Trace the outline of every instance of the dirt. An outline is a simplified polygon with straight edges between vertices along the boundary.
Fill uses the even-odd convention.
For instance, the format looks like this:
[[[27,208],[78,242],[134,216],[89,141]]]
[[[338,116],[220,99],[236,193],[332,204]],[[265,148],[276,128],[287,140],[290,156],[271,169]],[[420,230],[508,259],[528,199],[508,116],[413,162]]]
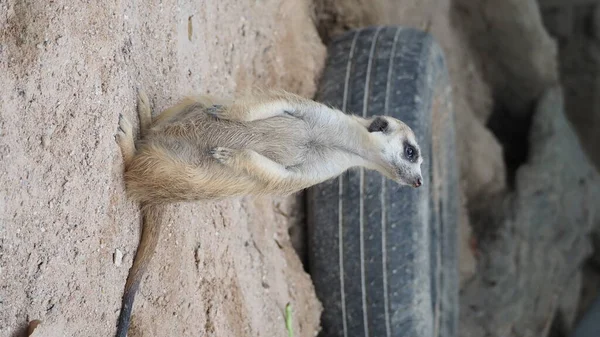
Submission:
[[[0,336],[21,336],[30,320],[41,320],[35,336],[111,336],[114,332],[126,276],[140,235],[139,207],[125,198],[122,177],[122,160],[114,138],[119,112],[134,120],[136,87],[146,90],[156,111],[163,109],[191,93],[230,94],[249,85],[277,86],[310,97],[315,89],[315,80],[323,64],[325,52],[314,25],[308,0],[214,1],[90,2],[76,1],[1,1],[0,6],[0,81],[2,85],[0,109]],[[284,310],[288,301],[293,307],[295,336],[314,336],[319,327],[320,306],[311,283],[291,245],[288,228],[297,209],[295,198],[247,198],[218,202],[200,202],[170,206],[157,252],[135,302],[130,336],[285,336]],[[114,261],[117,250],[123,253],[121,264]]]

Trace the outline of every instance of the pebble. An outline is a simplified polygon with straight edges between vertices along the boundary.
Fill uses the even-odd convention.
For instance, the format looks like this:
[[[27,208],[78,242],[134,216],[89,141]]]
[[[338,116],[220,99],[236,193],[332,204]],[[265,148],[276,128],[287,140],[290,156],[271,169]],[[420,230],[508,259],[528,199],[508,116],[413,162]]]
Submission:
[[[28,336],[32,335],[35,330],[41,322],[42,321],[35,319],[37,320],[32,320],[28,325],[27,332],[27,336]]]
[[[120,266],[122,264],[123,258],[123,254],[119,249],[115,249],[115,251],[113,255],[113,261],[116,266]]]

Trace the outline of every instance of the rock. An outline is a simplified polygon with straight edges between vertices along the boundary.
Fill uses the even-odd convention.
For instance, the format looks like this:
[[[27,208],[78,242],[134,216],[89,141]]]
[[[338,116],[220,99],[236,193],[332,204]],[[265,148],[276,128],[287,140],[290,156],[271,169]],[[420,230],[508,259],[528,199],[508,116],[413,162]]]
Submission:
[[[600,222],[600,212],[595,211],[600,195],[600,177],[582,150],[577,137],[565,116],[562,92],[561,88],[553,88],[545,92],[534,113],[530,137],[530,154],[526,163],[517,170],[515,190],[503,198],[490,212],[488,233],[480,238],[479,246],[481,254],[477,273],[472,281],[464,287],[461,302],[461,327],[466,331],[477,331],[483,329],[491,336],[517,336],[540,335],[557,311],[576,302],[576,292],[564,291],[578,280],[574,278],[583,262],[591,254],[591,245],[588,238],[594,224]]]
[[[476,260],[470,245],[472,232],[467,209],[464,203],[460,206],[459,217],[459,284],[461,289],[475,274],[476,266]],[[465,199],[463,196],[461,199]]]
[[[532,106],[548,86],[558,83],[557,45],[544,28],[539,8],[536,0],[494,0],[486,1],[456,0],[453,5],[454,9],[452,19],[456,27],[460,28],[480,55],[480,62],[496,99],[506,106],[507,110],[516,115],[529,115]]]
[[[31,336],[34,332],[38,326],[41,322],[40,320],[32,320],[29,324],[27,330],[27,336]]]
[[[115,251],[113,255],[113,261],[116,266],[121,266],[123,258],[123,254],[119,249],[115,249]]]
[[[460,114],[457,113],[457,155],[459,158],[460,168],[461,184],[464,190],[467,201],[467,206],[470,207],[476,202],[483,199],[487,199],[488,196],[498,194],[506,188],[506,170],[502,154],[502,148],[499,143],[490,131],[482,124],[466,109]]]
[[[570,331],[573,329],[580,300],[582,288],[582,281],[583,273],[579,271],[573,273],[568,279],[558,300],[557,304],[558,314],[561,315],[563,327],[566,331]]]

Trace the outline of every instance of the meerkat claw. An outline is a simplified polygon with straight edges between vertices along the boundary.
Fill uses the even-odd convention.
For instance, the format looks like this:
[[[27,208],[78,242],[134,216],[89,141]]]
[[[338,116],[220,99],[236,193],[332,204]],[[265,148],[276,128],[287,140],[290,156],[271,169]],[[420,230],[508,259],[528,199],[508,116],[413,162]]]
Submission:
[[[123,130],[122,125],[123,121],[123,117],[121,113],[119,113],[118,120],[117,134],[114,135],[116,141],[117,139],[118,141],[119,134],[121,134],[125,133],[125,130]]]
[[[132,135],[133,131],[133,130],[132,126],[127,118],[126,118],[121,114],[119,114],[119,126],[118,130],[122,133],[128,135]]]

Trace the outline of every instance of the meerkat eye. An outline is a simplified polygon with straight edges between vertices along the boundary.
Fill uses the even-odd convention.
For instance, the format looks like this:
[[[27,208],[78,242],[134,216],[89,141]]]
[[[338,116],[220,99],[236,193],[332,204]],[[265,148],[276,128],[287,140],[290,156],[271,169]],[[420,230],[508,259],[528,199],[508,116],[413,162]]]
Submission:
[[[418,154],[417,150],[411,145],[407,143],[404,144],[404,149],[406,158],[410,161],[413,161],[417,158]]]
[[[387,132],[388,130],[389,124],[387,120],[385,118],[381,117],[376,117],[371,123],[368,128],[369,133],[370,132]]]

